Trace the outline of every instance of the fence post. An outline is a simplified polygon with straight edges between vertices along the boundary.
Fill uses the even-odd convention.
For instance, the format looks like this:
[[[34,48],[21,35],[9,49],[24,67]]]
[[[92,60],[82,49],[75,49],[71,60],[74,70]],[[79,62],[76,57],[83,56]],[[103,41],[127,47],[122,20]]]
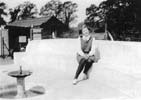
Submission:
[[[4,56],[4,37],[2,37],[2,56],[4,59],[5,54]]]
[[[30,41],[33,40],[33,25],[31,25],[30,30]]]

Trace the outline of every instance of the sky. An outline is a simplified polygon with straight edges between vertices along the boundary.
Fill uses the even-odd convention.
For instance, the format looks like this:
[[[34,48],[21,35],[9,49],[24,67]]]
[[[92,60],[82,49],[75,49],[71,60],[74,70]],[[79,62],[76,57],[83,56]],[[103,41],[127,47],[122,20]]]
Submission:
[[[100,5],[98,4],[104,0],[71,0],[73,2],[78,4],[78,9],[77,13],[76,13],[78,17],[77,18],[75,22],[73,24],[74,26],[78,24],[80,22],[84,21],[84,20],[86,17],[85,13],[85,9],[91,5],[91,4]],[[37,8],[39,9],[43,6],[49,1],[51,0],[1,0],[1,2],[3,2],[7,4],[8,8],[13,8],[22,3],[25,1],[29,1],[35,4],[36,4]],[[70,1],[70,0],[60,0],[61,2]]]

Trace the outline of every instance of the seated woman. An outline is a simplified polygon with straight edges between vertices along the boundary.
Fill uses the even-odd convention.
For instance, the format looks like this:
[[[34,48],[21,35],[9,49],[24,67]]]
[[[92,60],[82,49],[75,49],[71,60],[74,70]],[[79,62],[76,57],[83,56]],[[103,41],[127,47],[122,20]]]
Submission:
[[[92,37],[90,33],[88,28],[84,25],[82,27],[82,35],[81,33],[78,39],[79,43],[80,46],[78,47],[79,49],[77,53],[77,60],[79,64],[74,78],[73,83],[74,85],[77,84],[78,80],[77,80],[79,76],[79,75],[84,68],[84,72],[83,70],[84,75],[83,79],[85,80],[89,78],[88,73],[88,72],[92,65],[95,61],[95,54],[94,56],[95,52],[95,48],[93,47],[96,47],[92,45],[93,41],[94,38]]]

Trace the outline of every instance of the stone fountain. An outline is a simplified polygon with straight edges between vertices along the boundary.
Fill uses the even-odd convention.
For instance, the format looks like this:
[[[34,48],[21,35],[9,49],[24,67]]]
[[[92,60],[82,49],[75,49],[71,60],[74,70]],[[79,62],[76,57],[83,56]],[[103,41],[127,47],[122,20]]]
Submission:
[[[20,70],[16,71],[9,72],[8,75],[17,79],[17,93],[16,98],[25,98],[27,96],[25,90],[25,79],[26,77],[31,75],[32,73],[32,72],[24,70],[23,71],[21,66],[20,65]]]

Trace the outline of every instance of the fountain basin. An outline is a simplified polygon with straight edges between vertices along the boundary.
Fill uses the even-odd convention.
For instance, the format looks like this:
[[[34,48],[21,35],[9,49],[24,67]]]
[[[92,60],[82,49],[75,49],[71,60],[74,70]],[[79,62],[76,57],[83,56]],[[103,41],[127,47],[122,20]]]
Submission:
[[[14,77],[18,77],[16,78],[20,77],[18,78],[22,77],[26,77],[31,75],[33,73],[29,71],[21,71],[23,72],[17,71],[11,71],[13,72],[9,72],[8,75]]]

